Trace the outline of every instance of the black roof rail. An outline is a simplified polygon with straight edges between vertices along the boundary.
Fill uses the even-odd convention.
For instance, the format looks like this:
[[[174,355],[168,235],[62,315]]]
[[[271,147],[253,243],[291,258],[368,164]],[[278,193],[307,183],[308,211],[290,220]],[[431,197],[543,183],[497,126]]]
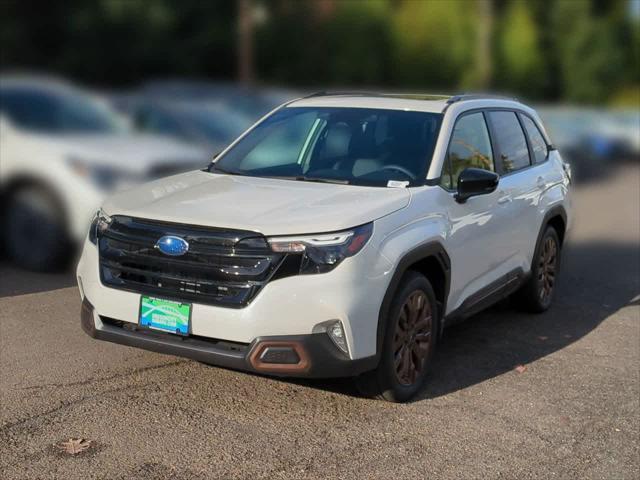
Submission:
[[[446,100],[450,98],[449,95],[422,93],[407,93],[379,92],[359,91],[319,91],[308,95],[302,98],[310,98],[326,96],[356,96],[371,97],[394,98],[421,100]]]
[[[455,95],[451,97],[447,100],[447,104],[451,104],[462,101],[469,100],[494,99],[499,100],[505,100],[518,101],[518,99],[514,97],[510,97],[501,95],[489,94],[473,94],[461,94]]]
[[[385,95],[378,92],[354,91],[334,91],[336,92],[328,91],[317,91],[301,98],[309,98],[327,96],[372,96],[379,97]]]

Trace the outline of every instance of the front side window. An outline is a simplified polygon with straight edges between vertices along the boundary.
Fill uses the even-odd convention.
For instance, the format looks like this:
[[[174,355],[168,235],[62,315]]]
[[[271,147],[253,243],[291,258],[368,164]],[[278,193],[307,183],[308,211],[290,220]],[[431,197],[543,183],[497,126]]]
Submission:
[[[491,111],[489,115],[496,138],[499,149],[499,160],[498,164],[502,173],[510,173],[529,166],[530,162],[528,147],[524,134],[515,112],[507,111]]]
[[[448,189],[456,189],[460,173],[467,168],[478,168],[494,172],[494,165],[490,137],[483,114],[479,112],[465,115],[457,120],[453,131],[445,164],[441,178],[441,185]]]
[[[233,174],[313,181],[324,181],[358,185],[387,186],[389,181],[401,181],[410,184],[420,184],[426,176],[439,130],[442,114],[437,113],[361,108],[317,107],[287,107],[276,112],[254,128],[211,167],[211,171],[219,171]]]
[[[520,117],[527,132],[534,156],[535,163],[542,163],[547,159],[548,153],[548,148],[545,140],[540,131],[532,119],[522,114]]]

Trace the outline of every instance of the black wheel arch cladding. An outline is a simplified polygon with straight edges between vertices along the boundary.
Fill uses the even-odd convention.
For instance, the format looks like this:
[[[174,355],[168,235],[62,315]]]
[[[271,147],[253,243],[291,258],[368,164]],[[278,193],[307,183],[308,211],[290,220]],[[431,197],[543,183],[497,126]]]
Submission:
[[[438,303],[439,317],[438,322],[440,331],[443,323],[440,320],[445,310],[450,287],[450,271],[451,265],[449,256],[441,243],[435,241],[420,245],[405,254],[398,263],[383,299],[378,318],[376,356],[379,359],[382,353],[383,344],[386,331],[388,314],[390,310],[393,299],[397,292],[403,278],[408,271],[414,270],[413,267],[421,264],[425,265],[424,261],[429,260],[437,265],[439,269],[438,275],[442,275],[442,281],[445,285],[437,286],[432,284],[432,288],[436,291],[441,287],[441,295],[436,295]],[[424,274],[418,267],[415,271]],[[430,275],[425,275],[428,280]]]

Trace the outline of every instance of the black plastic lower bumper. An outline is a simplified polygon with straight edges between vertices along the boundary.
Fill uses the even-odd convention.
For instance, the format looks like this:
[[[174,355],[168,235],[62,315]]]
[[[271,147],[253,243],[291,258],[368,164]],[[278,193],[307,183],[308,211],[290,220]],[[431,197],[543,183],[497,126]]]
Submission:
[[[322,378],[355,376],[375,368],[377,360],[375,356],[355,360],[351,360],[337,348],[326,334],[322,333],[303,335],[259,337],[249,344],[242,344],[194,336],[182,337],[139,327],[135,324],[102,317],[102,327],[96,328],[94,317],[94,308],[88,300],[84,299],[81,308],[81,324],[84,331],[93,338],[161,353],[190,358],[205,363],[233,369],[284,377],[297,377]],[[264,352],[270,348],[283,351],[289,349],[296,353],[292,355],[300,360],[295,365],[282,356],[284,363],[274,363],[274,359],[281,358],[276,355],[268,359]]]

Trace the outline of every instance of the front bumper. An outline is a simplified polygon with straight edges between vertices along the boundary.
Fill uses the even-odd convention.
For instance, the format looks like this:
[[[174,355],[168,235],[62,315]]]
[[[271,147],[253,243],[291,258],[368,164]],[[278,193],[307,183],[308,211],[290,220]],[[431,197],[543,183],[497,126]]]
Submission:
[[[297,275],[270,281],[245,308],[232,308],[193,302],[191,316],[191,332],[194,337],[204,337],[249,345],[257,338],[315,334],[318,330],[318,326],[328,321],[342,321],[350,358],[354,360],[377,355],[377,323],[382,301],[390,280],[391,265],[373,246],[367,245],[359,254],[346,260],[331,272],[312,275]],[[96,312],[96,324],[100,325],[100,317],[115,319],[137,325],[140,305],[140,293],[111,288],[103,284],[100,279],[98,250],[95,245],[86,240],[77,271],[81,296],[92,304]]]
[[[81,307],[81,324],[84,331],[93,338],[161,353],[185,357],[217,366],[239,370],[284,377],[297,377],[322,378],[355,376],[375,368],[377,359],[373,356],[352,360],[338,350],[327,335],[323,333],[295,335],[258,337],[249,344],[223,341],[197,336],[183,337],[142,328],[133,323],[120,321],[99,316],[89,301],[85,297]]]

